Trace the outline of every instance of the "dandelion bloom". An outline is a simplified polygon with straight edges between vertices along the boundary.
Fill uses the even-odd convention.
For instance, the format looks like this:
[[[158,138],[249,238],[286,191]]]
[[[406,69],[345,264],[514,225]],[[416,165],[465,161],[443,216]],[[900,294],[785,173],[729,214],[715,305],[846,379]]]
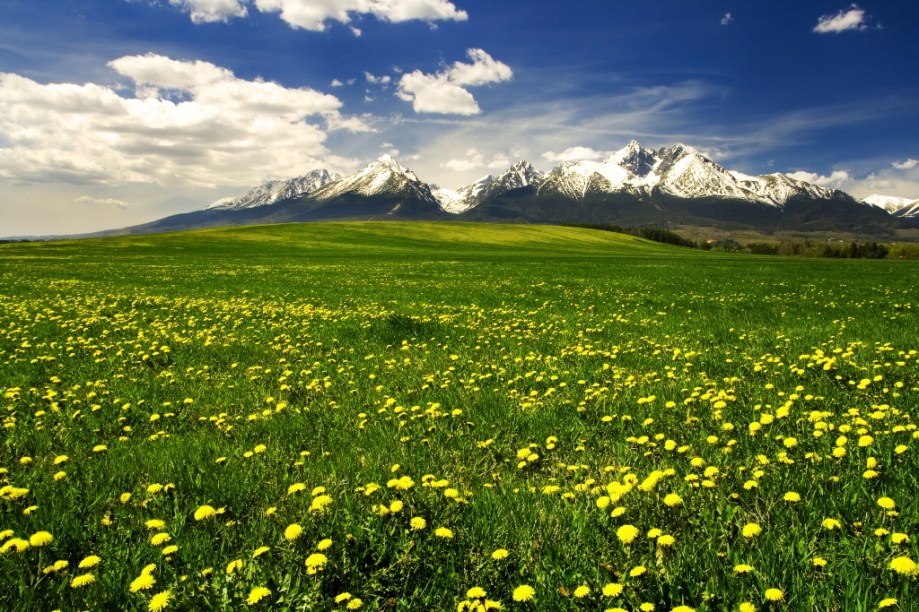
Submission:
[[[291,495],[306,489],[306,485],[303,483],[294,483],[288,487],[288,492],[287,490],[288,495]]]
[[[742,533],[743,537],[748,538],[752,538],[760,534],[762,530],[760,525],[756,523],[747,523],[742,529]]]
[[[157,581],[148,573],[143,573],[132,581],[129,586],[130,593],[135,593],[141,590],[146,590],[152,587]]]
[[[328,560],[325,554],[319,553],[313,553],[306,559],[305,564],[307,568],[314,571],[320,569],[325,566]]]
[[[217,512],[212,506],[208,505],[202,505],[195,511],[194,516],[195,520],[198,521],[206,520],[216,516]]]
[[[657,540],[657,544],[660,546],[672,546],[675,542],[674,536],[667,534],[660,536]]]
[[[784,592],[777,588],[771,588],[766,590],[764,594],[765,598],[769,601],[782,601],[784,598]]]
[[[889,568],[890,569],[904,575],[914,575],[919,574],[919,567],[909,556],[901,556],[895,558],[890,561]]]
[[[325,510],[327,506],[331,504],[333,500],[330,496],[326,495],[319,495],[312,500],[310,507],[310,512],[320,512]]]
[[[895,598],[885,598],[878,603],[878,609],[882,609],[898,605],[898,600]]]
[[[40,547],[49,544],[54,540],[52,534],[46,531],[39,531],[30,536],[29,541],[30,546],[35,547]]]
[[[349,610],[356,610],[362,607],[363,603],[360,598],[354,598],[347,604],[346,608]]]
[[[445,527],[440,527],[435,530],[435,536],[446,539],[452,539],[454,535],[452,531]]]
[[[339,604],[346,601],[350,600],[352,596],[349,592],[343,592],[335,597],[334,600],[336,604]]]
[[[672,608],[671,612],[695,612],[695,609],[689,606],[684,605],[680,605],[673,608]]]
[[[413,530],[421,530],[425,528],[427,524],[426,520],[421,517],[413,517],[410,521],[410,525]]]
[[[254,551],[252,555],[252,558],[256,558],[269,551],[271,547],[265,546],[261,546]]]
[[[485,590],[480,587],[476,586],[471,588],[467,591],[466,595],[468,599],[472,599],[485,598],[487,594]]]
[[[891,542],[898,545],[904,543],[910,542],[910,539],[908,535],[904,533],[895,532],[891,536]]]
[[[629,577],[637,577],[641,576],[645,574],[647,570],[645,566],[640,565],[633,568],[629,571]]]
[[[581,585],[574,590],[573,596],[576,598],[583,598],[590,594],[590,587],[587,585]]]
[[[734,572],[738,574],[743,574],[752,572],[754,568],[750,565],[746,564],[739,564],[734,566]]]
[[[532,600],[535,595],[535,590],[531,586],[524,584],[515,588],[512,594],[513,600],[517,602],[527,602]]]
[[[616,532],[617,538],[624,544],[630,544],[637,536],[639,532],[637,528],[630,524],[626,524],[618,528]]]
[[[303,530],[302,526],[296,523],[288,525],[285,529],[284,534],[284,538],[289,541],[294,541],[302,534]]]
[[[837,519],[828,518],[823,520],[821,524],[824,528],[828,530],[832,530],[840,528],[841,524]]]
[[[242,569],[244,563],[241,559],[237,559],[232,561],[227,565],[226,570],[226,574],[231,575],[236,571]]]
[[[739,605],[738,612],[756,612],[756,608],[754,604],[750,602],[744,602]]]
[[[151,599],[148,605],[148,610],[151,612],[159,612],[167,607],[172,597],[171,591],[167,590],[154,595]]]
[[[96,580],[95,576],[91,573],[86,573],[77,576],[73,578],[70,584],[71,588],[78,588],[94,583]]]
[[[101,562],[101,558],[96,555],[90,555],[85,558],[78,563],[78,568],[82,569],[89,568],[93,567],[97,565]]]
[[[161,552],[163,556],[168,556],[173,554],[178,551],[179,547],[176,545],[171,545],[163,548]]]
[[[494,560],[502,560],[508,557],[509,553],[505,548],[499,548],[492,553],[491,558]]]
[[[624,588],[623,584],[617,583],[607,583],[603,588],[602,592],[604,596],[610,597],[614,597],[618,596],[623,592]]]
[[[877,504],[882,508],[886,510],[890,510],[894,509],[896,505],[893,499],[886,497],[882,497],[877,500]]]
[[[800,501],[800,495],[796,492],[790,491],[785,493],[783,499],[787,502],[792,502],[792,503]]]
[[[821,557],[813,557],[812,562],[813,566],[821,568],[826,566],[827,564],[827,560]]]
[[[666,495],[664,499],[664,504],[670,507],[678,506],[683,504],[683,500],[682,497],[675,493],[671,493]]]
[[[153,535],[149,540],[152,546],[159,546],[170,540],[172,538],[168,533],[162,532]]]
[[[154,530],[162,530],[165,526],[165,522],[160,519],[150,519],[145,522],[145,526],[149,529]]]
[[[250,592],[247,598],[246,602],[249,606],[256,604],[260,601],[266,597],[271,594],[271,590],[266,587],[259,586],[253,588]]]

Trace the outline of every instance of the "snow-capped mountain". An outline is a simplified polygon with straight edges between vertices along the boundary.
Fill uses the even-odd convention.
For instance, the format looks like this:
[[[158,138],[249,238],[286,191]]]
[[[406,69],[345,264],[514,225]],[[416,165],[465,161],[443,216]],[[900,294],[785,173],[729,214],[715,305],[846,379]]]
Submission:
[[[471,184],[456,190],[441,188],[433,192],[443,210],[448,213],[459,214],[476,206],[488,198],[498,196],[515,189],[537,185],[544,176],[539,172],[527,161],[519,161],[502,174],[496,177],[489,175]]]
[[[915,200],[900,197],[875,194],[867,197],[862,200],[864,202],[882,209],[895,216],[906,218],[919,217],[919,199]]]
[[[389,155],[384,155],[355,173],[331,182],[310,195],[315,201],[326,201],[349,195],[356,195],[368,197],[378,196],[412,198],[439,206],[437,200],[434,196],[429,185],[419,180],[415,173],[401,165]]]
[[[314,170],[304,175],[290,179],[270,181],[252,189],[242,196],[223,198],[212,203],[205,208],[209,210],[240,210],[269,205],[315,191],[340,177],[325,170]]]
[[[755,177],[728,170],[709,159],[691,147],[681,144],[655,151],[647,149],[636,141],[631,141],[627,146],[600,162],[584,161],[563,163],[550,172],[540,186],[540,191],[555,192],[580,200],[591,193],[624,193],[648,197],[659,194],[680,198],[719,198],[740,200],[781,207],[790,199],[803,197],[823,199],[832,198],[835,192],[782,174],[772,174]]]

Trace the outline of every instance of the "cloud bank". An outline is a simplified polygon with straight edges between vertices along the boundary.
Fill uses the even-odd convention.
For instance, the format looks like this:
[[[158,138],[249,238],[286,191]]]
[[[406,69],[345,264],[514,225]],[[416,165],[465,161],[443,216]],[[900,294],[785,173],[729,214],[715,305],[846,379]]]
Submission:
[[[279,13],[280,18],[292,27],[320,32],[325,30],[330,20],[350,25],[354,16],[371,15],[382,21],[395,23],[415,20],[432,21],[444,20],[463,21],[468,19],[467,12],[457,9],[453,3],[446,0],[251,0],[254,7],[262,13]],[[194,23],[225,22],[248,15],[249,0],[169,0],[170,4],[189,14]],[[355,35],[360,37],[360,29],[351,28]]]
[[[362,118],[341,116],[341,101],[334,96],[307,88],[290,88],[269,81],[240,79],[227,69],[202,61],[177,60],[154,54],[120,57],[107,65],[128,83],[123,89],[95,84],[54,83],[44,84],[13,73],[0,73],[0,177],[20,183],[120,184],[129,183],[199,186],[231,185],[250,186],[271,177],[294,176],[314,167],[349,168],[352,162],[330,155],[324,145],[328,133],[338,129],[354,132],[372,131]]]

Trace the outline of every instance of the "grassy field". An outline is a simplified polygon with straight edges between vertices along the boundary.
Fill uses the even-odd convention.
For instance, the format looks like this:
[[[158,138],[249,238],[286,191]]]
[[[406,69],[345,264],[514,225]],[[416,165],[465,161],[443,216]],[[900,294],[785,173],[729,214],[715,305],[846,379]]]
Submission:
[[[919,609],[915,543],[919,540],[919,318],[919,266],[913,261],[849,261],[725,255],[668,247],[612,233],[572,228],[451,224],[322,223],[68,242],[0,245],[0,402],[4,425],[0,459],[0,608],[6,610],[198,609],[413,610],[830,610]]]

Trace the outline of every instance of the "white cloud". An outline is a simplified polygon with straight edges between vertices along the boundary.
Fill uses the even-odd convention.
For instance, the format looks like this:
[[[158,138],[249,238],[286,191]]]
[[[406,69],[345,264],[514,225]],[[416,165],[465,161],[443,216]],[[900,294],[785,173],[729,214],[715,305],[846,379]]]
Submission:
[[[552,151],[548,151],[542,154],[543,158],[553,163],[600,159],[606,157],[609,153],[595,150],[589,147],[577,146],[570,147],[559,153]]]
[[[481,168],[485,165],[484,157],[476,148],[470,148],[465,152],[466,158],[462,159],[451,159],[446,162],[441,164],[441,167],[457,172],[465,172]]]
[[[453,3],[446,0],[254,0],[255,5],[261,12],[279,12],[281,19],[293,27],[316,31],[325,31],[328,21],[337,21],[344,24],[350,24],[353,15],[371,14],[381,21],[391,22],[448,20],[463,21],[468,19],[467,12],[457,9]]]
[[[91,206],[105,206],[120,209],[127,209],[127,203],[121,200],[112,198],[101,198],[89,196],[82,196],[75,199],[75,202],[79,204]]]
[[[96,84],[40,83],[13,73],[0,74],[0,180],[42,184],[49,183],[122,185],[129,183],[153,183],[163,186],[252,186],[267,178],[293,176],[316,166],[345,171],[353,162],[330,155],[324,145],[328,130],[372,131],[365,118],[341,116],[341,102],[336,97],[306,88],[289,88],[273,82],[238,79],[228,70],[207,62],[175,60],[161,55],[124,56],[109,63],[109,67],[131,83],[124,92]]]
[[[842,189],[853,180],[848,172],[843,170],[837,170],[832,172],[827,177],[813,172],[799,170],[791,173],[785,173],[790,177],[794,179],[808,182],[820,186],[829,188]]]
[[[919,164],[919,160],[910,158],[901,162],[893,162],[892,165],[894,169],[901,170],[910,170],[916,168]]]
[[[392,80],[390,75],[376,76],[369,72],[365,72],[365,77],[367,82],[371,84],[388,85]]]
[[[472,63],[455,62],[450,68],[435,74],[426,74],[418,70],[402,75],[399,81],[398,97],[413,104],[413,109],[418,113],[470,115],[480,114],[481,110],[473,96],[466,88],[510,80],[514,76],[511,68],[502,62],[495,60],[487,53],[480,49],[470,49],[466,52]]]
[[[722,26],[726,26],[732,23],[733,22],[733,18],[732,13],[728,12],[721,18],[720,23]]]
[[[345,84],[343,82],[336,78],[331,81],[330,86],[334,88],[341,87]]]
[[[857,30],[859,31],[867,29],[867,16],[864,10],[853,4],[849,10],[842,10],[834,15],[824,15],[819,18],[817,24],[812,30],[817,33],[838,33],[850,30]]]
[[[208,22],[225,22],[234,17],[244,17],[249,13],[241,0],[168,0],[171,5],[177,7],[190,14],[191,20],[196,24]]]

